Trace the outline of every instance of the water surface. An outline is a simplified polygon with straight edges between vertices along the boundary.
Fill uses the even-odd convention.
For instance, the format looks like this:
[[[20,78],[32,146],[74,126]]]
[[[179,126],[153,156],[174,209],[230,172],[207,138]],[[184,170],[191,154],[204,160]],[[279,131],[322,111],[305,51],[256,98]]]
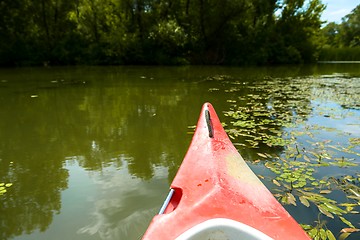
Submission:
[[[302,119],[293,126],[277,128],[283,133],[309,126],[327,126],[313,130],[313,136],[303,135],[298,137],[305,145],[329,139],[337,146],[349,146],[349,139],[360,138],[360,114],[359,105],[360,75],[359,64],[325,64],[315,66],[263,68],[207,67],[83,67],[0,69],[0,182],[14,183],[0,199],[1,239],[139,239],[152,218],[158,211],[168,191],[169,186],[187,150],[202,104],[208,100],[213,104],[221,120],[227,124],[227,130],[234,129],[234,119],[224,113],[238,109],[253,101],[276,110],[277,114],[295,111],[292,116],[299,115]],[[259,160],[257,153],[267,153],[285,154],[283,148],[263,146],[252,148],[247,137],[239,136],[233,139],[239,150],[257,174],[265,176],[263,180],[270,189],[274,188],[271,179],[273,175],[265,166],[266,159]],[[316,208],[296,207],[291,205],[286,207],[298,222],[311,224],[318,218]],[[359,174],[359,167],[333,167],[315,170],[318,178]],[[352,147],[353,153],[334,153],[351,159],[355,163],[360,164],[359,145]],[[328,227],[336,233],[346,225],[330,219]],[[297,88],[303,93],[295,97],[293,88]],[[358,226],[359,218],[349,216]],[[337,201],[343,200],[344,195],[338,193]],[[289,108],[289,98],[292,102],[297,108]]]

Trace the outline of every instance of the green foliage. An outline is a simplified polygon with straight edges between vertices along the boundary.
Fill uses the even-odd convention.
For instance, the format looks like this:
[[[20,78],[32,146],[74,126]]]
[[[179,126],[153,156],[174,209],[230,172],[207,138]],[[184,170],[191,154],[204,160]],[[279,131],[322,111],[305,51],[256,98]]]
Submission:
[[[76,1],[66,0],[53,0],[25,1],[13,0],[0,3],[0,65],[33,64],[74,64],[79,63],[102,64],[181,64],[185,63],[208,64],[248,64],[285,63],[297,63],[313,61],[317,57],[318,41],[317,36],[320,25],[320,16],[325,7],[320,0],[312,0],[305,6],[304,0],[282,1],[270,1],[258,0],[254,1],[238,0],[231,1],[215,0],[192,1],[188,0],[135,1],[125,0],[80,0]],[[278,17],[274,12],[281,12]]]
[[[152,29],[149,33],[150,47],[149,52],[152,52],[152,54],[148,54],[153,58],[148,60],[149,62],[159,64],[165,64],[170,63],[177,64],[186,62],[185,58],[181,58],[184,47],[187,40],[187,36],[183,27],[179,26],[176,20],[169,20],[160,22],[155,26]]]
[[[359,26],[360,18],[360,3],[351,13],[344,18],[341,27],[342,34],[340,36],[341,42],[344,46],[355,47],[360,47],[360,24]]]
[[[331,47],[335,47],[339,46],[339,38],[340,26],[334,22],[331,22],[321,29],[323,37],[324,37],[324,47],[328,47],[327,48]]]
[[[315,0],[309,1],[308,5],[304,7],[304,0],[296,0],[294,1],[284,1],[282,8],[283,10],[276,26],[276,31],[280,35],[279,37],[281,41],[275,42],[276,44],[274,47],[273,58],[282,63],[291,63],[310,62],[316,60],[317,52],[320,42],[318,41],[319,35],[318,30],[321,25],[320,17],[325,7],[319,0]]]
[[[342,23],[338,24],[331,22],[321,29],[322,36],[324,44],[323,48],[321,51],[319,59],[323,61],[360,61],[360,24],[359,26],[360,18],[360,5],[358,5],[351,13],[347,15],[342,19]]]

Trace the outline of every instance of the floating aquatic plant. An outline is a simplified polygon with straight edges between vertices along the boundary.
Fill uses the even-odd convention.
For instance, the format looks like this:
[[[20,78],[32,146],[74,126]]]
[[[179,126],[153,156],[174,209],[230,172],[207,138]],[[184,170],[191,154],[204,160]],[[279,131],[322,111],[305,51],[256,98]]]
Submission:
[[[12,183],[0,183],[0,196],[6,193],[7,192],[7,188],[11,187],[12,185]]]
[[[268,176],[258,176],[267,181],[272,182],[274,186],[271,190],[282,204],[290,204],[294,206],[316,207],[319,212],[319,218],[311,225],[301,225],[313,239],[335,239],[335,235],[340,239],[345,239],[350,235],[359,232],[359,223],[351,221],[353,214],[359,214],[360,202],[360,178],[358,166],[360,162],[360,138],[348,131],[359,126],[360,119],[359,114],[354,112],[360,109],[360,83],[357,78],[344,78],[338,76],[334,78],[325,78],[267,79],[244,86],[235,81],[222,81],[221,84],[228,84],[225,91],[231,98],[227,102],[231,104],[231,110],[224,112],[230,123],[227,130],[228,134],[240,151],[250,152],[247,149],[256,148],[256,154],[249,158],[256,163],[264,162],[266,168],[273,172]],[[339,220],[344,224],[340,232],[334,233],[327,228],[326,221]],[[338,168],[340,172],[353,173],[342,176],[326,175],[327,169],[334,173],[334,168]],[[334,192],[341,194],[346,197],[334,200]],[[343,119],[355,119],[350,123],[346,123]],[[241,96],[237,96],[242,90],[246,91]],[[336,127],[328,122],[336,123]]]

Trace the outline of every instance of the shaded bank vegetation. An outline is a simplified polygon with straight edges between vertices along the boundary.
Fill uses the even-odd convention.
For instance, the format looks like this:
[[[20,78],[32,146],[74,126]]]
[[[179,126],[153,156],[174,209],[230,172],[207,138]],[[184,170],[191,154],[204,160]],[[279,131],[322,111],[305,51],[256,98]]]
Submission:
[[[320,16],[325,7],[320,0],[255,0],[251,1],[241,0],[225,1],[221,0],[57,0],[3,0],[0,4],[0,66],[29,65],[96,64],[247,64],[271,64],[311,62],[317,59],[322,37],[319,30],[321,26]]]

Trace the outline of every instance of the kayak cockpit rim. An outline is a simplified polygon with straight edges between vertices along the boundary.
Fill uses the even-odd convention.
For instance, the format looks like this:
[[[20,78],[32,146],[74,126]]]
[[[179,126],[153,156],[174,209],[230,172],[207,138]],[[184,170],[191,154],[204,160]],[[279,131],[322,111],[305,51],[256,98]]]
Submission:
[[[257,240],[274,240],[264,233],[250,226],[234,220],[225,218],[214,218],[200,223],[191,228],[187,230],[174,240],[193,240],[212,239],[216,239],[223,240],[221,239],[234,240],[238,239]]]

